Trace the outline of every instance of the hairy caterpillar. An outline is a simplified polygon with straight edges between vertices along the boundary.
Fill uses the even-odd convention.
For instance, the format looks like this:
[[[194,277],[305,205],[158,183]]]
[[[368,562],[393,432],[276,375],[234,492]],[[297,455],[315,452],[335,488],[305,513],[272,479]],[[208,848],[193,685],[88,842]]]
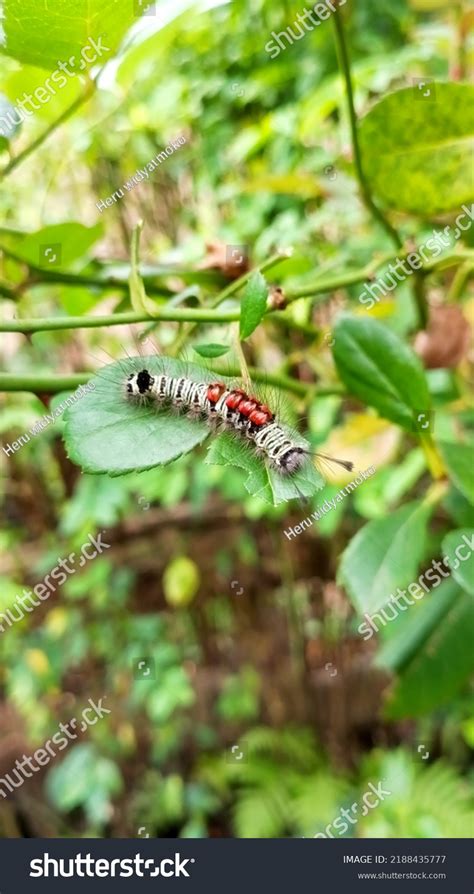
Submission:
[[[153,401],[160,406],[171,406],[180,412],[185,412],[222,430],[233,431],[253,444],[257,452],[276,470],[282,475],[294,475],[300,470],[309,455],[309,451],[296,443],[279,423],[271,409],[257,398],[240,388],[233,388],[221,382],[201,382],[182,376],[173,376],[162,374],[151,375],[147,368],[128,374],[125,390],[127,398],[136,399],[142,403]],[[352,463],[327,457],[323,454],[315,455],[337,463],[349,471],[354,467]]]

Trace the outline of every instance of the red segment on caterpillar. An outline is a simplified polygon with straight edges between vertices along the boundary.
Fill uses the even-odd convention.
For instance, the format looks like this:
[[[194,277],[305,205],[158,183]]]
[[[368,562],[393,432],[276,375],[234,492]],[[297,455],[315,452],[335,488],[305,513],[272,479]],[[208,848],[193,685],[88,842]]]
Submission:
[[[248,398],[239,403],[238,408],[238,412],[244,416],[248,418],[253,411],[257,410],[258,406],[257,402],[254,400]]]
[[[226,389],[223,383],[214,383],[209,386],[207,392],[207,398],[210,403],[217,403],[217,402],[225,391]]]
[[[272,412],[269,407],[261,403],[259,403],[258,408],[259,412],[264,413],[267,417],[267,419],[268,423],[273,422],[275,418],[274,414]]]
[[[239,389],[234,389],[229,395],[226,400],[226,405],[229,409],[234,410],[238,409],[241,401],[247,397],[244,391]]]
[[[272,421],[271,414],[270,415],[262,409],[256,409],[252,412],[251,412],[248,418],[253,424],[257,426],[261,426],[267,424]]]

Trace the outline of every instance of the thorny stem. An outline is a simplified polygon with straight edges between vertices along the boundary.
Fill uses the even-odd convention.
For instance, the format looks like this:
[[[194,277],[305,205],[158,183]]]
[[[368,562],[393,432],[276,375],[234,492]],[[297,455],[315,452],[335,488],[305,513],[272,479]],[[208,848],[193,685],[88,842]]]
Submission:
[[[345,273],[321,277],[314,282],[295,289],[291,289],[285,290],[285,303],[289,304],[301,298],[308,297],[335,291],[344,287],[362,282],[373,277],[378,268],[394,260],[398,257],[405,258],[408,252],[401,253],[396,256],[392,251],[378,256],[362,268],[353,271],[349,271]]]
[[[338,8],[333,16],[338,54],[341,68],[345,81],[355,170],[359,184],[362,198],[366,206],[373,216],[384,229],[396,247],[401,248],[403,243],[399,234],[372,198],[372,194],[363,169],[358,136],[358,123],[355,108],[349,57],[341,12]],[[428,317],[428,307],[424,290],[424,280],[421,273],[415,273],[413,281],[413,295],[418,311],[420,327],[426,328]]]
[[[220,291],[209,303],[208,308],[216,308],[223,302],[243,288],[254,273],[258,270],[262,273],[270,269],[291,256],[291,250],[280,250],[255,268],[247,272]],[[194,329],[196,324],[184,328],[179,334],[173,345],[172,349],[173,355],[177,355],[182,348],[187,342]]]
[[[163,306],[157,305],[152,315],[138,313],[133,311],[108,315],[87,317],[83,316],[70,316],[46,318],[29,318],[6,321],[0,321],[0,332],[18,332],[26,334],[42,331],[53,331],[86,328],[96,328],[144,322],[163,321],[202,323],[227,323],[238,320],[240,316],[240,310],[220,310],[215,307],[185,308],[172,307],[167,304]],[[297,300],[326,294],[356,283],[372,278],[378,268],[397,256],[393,254],[385,254],[376,258],[364,267],[357,270],[333,276],[321,277],[315,282],[296,289],[288,290],[285,294],[287,305]],[[446,269],[466,261],[474,262],[474,253],[469,250],[458,250],[425,264],[420,273],[426,275],[438,269]],[[267,313],[271,319],[292,326],[292,321],[280,312],[268,308]],[[406,257],[406,252],[397,255],[401,258]],[[263,270],[263,265],[258,269]]]
[[[193,321],[197,323],[212,322],[228,323],[239,319],[239,310],[225,310],[219,311],[203,308],[181,308],[165,306],[157,307],[153,315],[135,312],[134,311],[94,317],[77,316],[28,319],[21,319],[13,321],[0,321],[0,331],[9,332],[18,332],[26,334],[42,331],[52,331],[87,328],[96,328],[135,323],[148,322],[155,320],[184,322],[185,321]]]
[[[358,138],[357,117],[355,108],[349,57],[345,38],[343,22],[341,13],[338,8],[332,17],[334,22],[337,48],[341,69],[345,82],[352,143],[355,168],[363,200],[367,207],[375,218],[385,230],[397,248],[401,248],[402,241],[399,235],[372,199],[371,193],[363,169]]]
[[[291,257],[292,250],[280,250],[261,264],[241,276],[221,291],[210,303],[210,307],[216,307],[229,297],[237,292],[244,286],[245,286],[250,278],[257,270],[263,273],[275,266],[279,263]]]

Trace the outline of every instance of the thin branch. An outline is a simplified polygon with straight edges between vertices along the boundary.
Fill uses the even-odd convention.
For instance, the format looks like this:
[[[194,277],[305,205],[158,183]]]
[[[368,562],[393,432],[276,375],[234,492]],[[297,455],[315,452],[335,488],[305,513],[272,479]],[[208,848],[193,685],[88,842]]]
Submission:
[[[462,296],[464,290],[470,277],[474,274],[474,258],[469,259],[459,266],[453,278],[447,297],[447,303],[451,303],[459,300]]]
[[[285,290],[285,299],[286,305],[301,298],[313,296],[330,292],[371,279],[377,270],[382,266],[398,258],[403,259],[407,256],[408,252],[401,253],[397,255],[391,252],[376,257],[365,266],[356,270],[320,278],[313,283],[305,285],[299,288]]]
[[[243,288],[256,270],[258,270],[262,273],[270,269],[277,264],[291,256],[291,250],[280,250],[261,264],[245,273],[218,293],[209,303],[208,307],[211,309],[216,308],[222,303]],[[195,329],[196,323],[183,327],[172,346],[172,353],[175,357],[188,342],[190,337]]]
[[[41,331],[53,331],[75,329],[96,328],[144,322],[151,322],[155,320],[180,322],[191,321],[197,323],[211,322],[226,323],[238,320],[240,315],[239,310],[217,310],[201,308],[178,308],[165,306],[157,309],[153,315],[133,312],[120,313],[94,317],[74,316],[31,319],[24,319],[0,322],[0,331],[28,334]]]
[[[157,307],[152,315],[140,314],[133,311],[99,316],[72,316],[22,319],[10,321],[0,321],[0,332],[18,332],[26,334],[42,331],[53,331],[86,328],[96,328],[144,322],[165,321],[200,323],[229,323],[240,319],[240,309],[230,310],[220,310],[215,307],[183,308],[167,305]],[[409,252],[402,252],[398,255],[390,254],[380,255],[362,268],[333,276],[321,277],[312,284],[308,284],[298,289],[291,289],[284,293],[287,305],[297,300],[327,294],[348,286],[371,279],[379,267],[396,258],[404,259]],[[423,275],[443,270],[461,263],[474,260],[474,251],[467,249],[458,250],[427,262],[418,272]],[[269,308],[267,312],[271,319],[292,326],[292,321],[280,311]],[[271,262],[276,263],[275,257],[265,262],[267,270]],[[411,251],[415,252],[417,247],[412,247]],[[246,274],[246,281],[251,274]],[[294,328],[302,328],[296,324]]]
[[[53,394],[69,390],[75,390],[79,385],[87,382],[93,374],[81,373],[59,376],[48,374],[23,375],[12,373],[0,373],[0,391],[9,392],[29,392],[37,394]]]
[[[353,90],[348,50],[345,38],[343,21],[341,12],[338,8],[333,16],[338,54],[341,68],[345,82],[355,169],[359,183],[362,198],[366,206],[373,216],[384,229],[398,249],[402,247],[402,240],[397,232],[374,201],[363,170],[358,137],[357,115],[355,111]]]
[[[210,303],[210,307],[218,307],[222,302],[236,293],[245,286],[250,278],[257,270],[263,273],[275,266],[279,263],[291,257],[292,250],[280,250],[261,264],[247,272],[223,289]]]

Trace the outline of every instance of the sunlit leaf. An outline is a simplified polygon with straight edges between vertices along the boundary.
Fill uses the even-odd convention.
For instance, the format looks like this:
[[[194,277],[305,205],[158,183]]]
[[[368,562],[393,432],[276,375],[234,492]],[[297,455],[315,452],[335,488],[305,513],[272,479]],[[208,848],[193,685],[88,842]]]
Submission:
[[[419,79],[420,83],[385,96],[361,121],[359,131],[363,169],[373,192],[391,208],[426,216],[434,213],[460,209],[463,203],[473,199],[472,172],[472,156],[474,141],[474,87],[467,84],[434,82],[429,79]]]
[[[92,227],[87,227],[82,224],[72,221],[59,224],[49,225],[31,233],[7,235],[1,237],[5,244],[21,258],[33,265],[52,270],[65,269],[73,266],[87,255],[92,246],[101,238],[103,230],[102,224],[97,224]]]
[[[92,473],[105,473],[116,476],[164,465],[191,451],[210,435],[208,423],[144,404],[140,405],[125,398],[125,383],[130,372],[146,368],[152,375],[187,376],[198,382],[215,382],[215,373],[194,364],[154,355],[150,357],[124,359],[108,366],[89,380],[95,390],[86,394],[66,411],[64,435],[69,457],[86,471]],[[285,477],[267,466],[261,457],[257,456],[243,438],[224,433],[215,436],[205,462],[223,465],[233,465],[244,469],[248,475],[245,486],[249,493],[258,495],[274,505],[290,499],[312,495],[322,484],[322,478],[309,460],[297,474]],[[298,445],[309,447],[303,438],[295,435]],[[225,382],[225,377],[218,378]]]
[[[83,72],[92,62],[92,55],[96,52],[99,65],[107,60],[118,46],[126,31],[139,15],[133,2],[126,0],[75,0],[73,6],[66,0],[55,0],[54,4],[46,0],[4,0],[2,7],[2,36],[1,51],[21,62],[38,66],[51,72],[56,70],[59,62],[69,63],[71,73]],[[84,58],[81,54],[86,45],[90,45]]]

